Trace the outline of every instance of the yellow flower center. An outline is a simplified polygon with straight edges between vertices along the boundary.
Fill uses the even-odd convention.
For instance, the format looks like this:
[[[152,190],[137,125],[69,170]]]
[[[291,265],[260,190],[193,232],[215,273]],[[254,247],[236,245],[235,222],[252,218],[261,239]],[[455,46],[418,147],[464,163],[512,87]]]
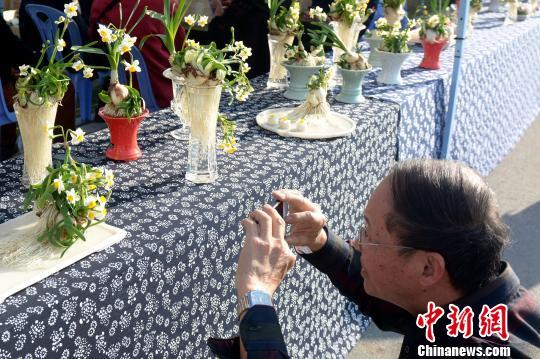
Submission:
[[[90,201],[92,202],[89,202],[87,206],[89,209],[93,209],[96,205],[96,202],[94,201]]]

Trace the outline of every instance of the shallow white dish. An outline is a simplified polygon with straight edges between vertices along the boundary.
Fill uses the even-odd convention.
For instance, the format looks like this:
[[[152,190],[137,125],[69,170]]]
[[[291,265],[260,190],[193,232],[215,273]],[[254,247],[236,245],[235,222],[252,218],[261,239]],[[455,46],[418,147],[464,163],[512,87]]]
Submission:
[[[78,240],[72,245],[62,258],[51,260],[47,267],[33,270],[25,270],[17,269],[5,266],[0,266],[0,303],[10,296],[29,286],[34,284],[95,252],[100,251],[122,240],[127,234],[125,230],[103,223],[88,229],[85,235],[86,241]],[[34,224],[38,219],[32,211],[2,224],[0,224],[0,244],[4,236],[15,231],[23,230]]]
[[[315,119],[305,131],[298,131],[293,127],[290,129],[285,130],[279,128],[279,125],[272,125],[268,123],[269,116],[273,115],[279,118],[286,116],[296,108],[290,107],[288,108],[278,108],[268,109],[261,112],[256,116],[256,121],[259,126],[265,129],[284,137],[293,137],[305,139],[323,139],[341,137],[347,136],[354,132],[357,124],[347,116],[334,112],[330,112],[328,120],[332,120],[332,126],[329,126],[327,122],[320,122],[318,126]]]

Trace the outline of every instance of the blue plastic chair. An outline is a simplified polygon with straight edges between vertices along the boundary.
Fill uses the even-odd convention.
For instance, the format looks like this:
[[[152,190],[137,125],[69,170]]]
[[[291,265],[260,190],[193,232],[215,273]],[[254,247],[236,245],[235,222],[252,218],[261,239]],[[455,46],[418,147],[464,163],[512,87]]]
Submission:
[[[2,83],[0,78],[0,126],[6,125],[7,124],[16,122],[16,118],[15,113],[8,110],[7,106],[2,89]]]
[[[33,4],[27,4],[25,9],[32,19],[37,28],[44,44],[47,40],[53,43],[55,34],[57,29],[57,24],[53,23],[61,16],[66,16],[63,12],[49,6]],[[81,120],[87,122],[93,120],[92,106],[93,88],[91,79],[85,79],[81,72],[69,73],[68,74],[76,90],[76,97],[79,101]],[[72,21],[68,26],[67,32],[71,46],[79,46],[83,45],[81,35],[78,26]],[[48,48],[47,53],[48,57],[52,56],[53,48]],[[57,60],[62,60],[62,53],[57,52]]]
[[[133,59],[139,61],[139,65],[141,68],[141,72],[136,73],[136,77],[139,88],[141,95],[145,101],[146,105],[150,112],[154,112],[160,110],[160,108],[157,104],[151,85],[147,67],[144,59],[141,52],[138,48],[134,46],[131,50],[131,54],[133,55]],[[121,62],[118,69],[119,73],[119,79],[120,83],[124,84],[128,83],[124,66]]]

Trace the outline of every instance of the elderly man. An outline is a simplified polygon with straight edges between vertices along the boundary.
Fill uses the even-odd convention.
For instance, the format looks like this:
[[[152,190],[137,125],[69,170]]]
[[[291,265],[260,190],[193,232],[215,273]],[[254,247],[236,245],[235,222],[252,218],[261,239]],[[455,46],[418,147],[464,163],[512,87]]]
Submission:
[[[284,221],[269,204],[254,211],[242,223],[247,237],[240,255],[236,277],[236,287],[239,299],[240,337],[226,340],[210,339],[208,343],[217,357],[284,358],[288,356],[276,314],[270,299],[284,277],[296,260],[288,245],[293,245],[302,257],[328,276],[341,293],[352,301],[382,329],[394,331],[404,335],[400,358],[415,357],[442,348],[474,347],[474,352],[467,352],[467,357],[489,355],[509,346],[511,353],[502,353],[513,358],[540,358],[540,306],[524,288],[508,263],[501,260],[502,249],[509,240],[508,229],[499,216],[494,195],[482,179],[469,168],[452,162],[429,160],[400,162],[373,192],[364,213],[364,220],[357,239],[347,243],[325,227],[325,219],[318,206],[296,192],[285,190],[273,192],[276,200],[288,203],[290,210]],[[470,321],[474,326],[447,326],[450,313],[455,313],[455,323]],[[426,308],[431,308],[429,315],[439,317],[430,332]],[[285,223],[292,224],[291,234],[285,237]],[[478,320],[493,324],[486,329]]]

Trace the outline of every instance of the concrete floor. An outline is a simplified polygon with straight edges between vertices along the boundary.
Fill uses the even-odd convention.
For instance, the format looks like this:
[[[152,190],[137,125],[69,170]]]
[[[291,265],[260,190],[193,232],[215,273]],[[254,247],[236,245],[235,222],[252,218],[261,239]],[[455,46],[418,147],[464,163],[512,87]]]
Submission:
[[[527,131],[522,139],[514,149],[486,179],[497,195],[501,213],[506,223],[511,227],[513,242],[506,250],[504,254],[505,259],[510,263],[521,280],[522,285],[532,291],[540,301],[540,244],[540,190],[540,118],[538,118]],[[373,324],[366,332],[354,349],[348,354],[347,359],[358,359],[371,358],[384,359],[397,358],[401,346],[402,336],[393,333],[381,331]]]

